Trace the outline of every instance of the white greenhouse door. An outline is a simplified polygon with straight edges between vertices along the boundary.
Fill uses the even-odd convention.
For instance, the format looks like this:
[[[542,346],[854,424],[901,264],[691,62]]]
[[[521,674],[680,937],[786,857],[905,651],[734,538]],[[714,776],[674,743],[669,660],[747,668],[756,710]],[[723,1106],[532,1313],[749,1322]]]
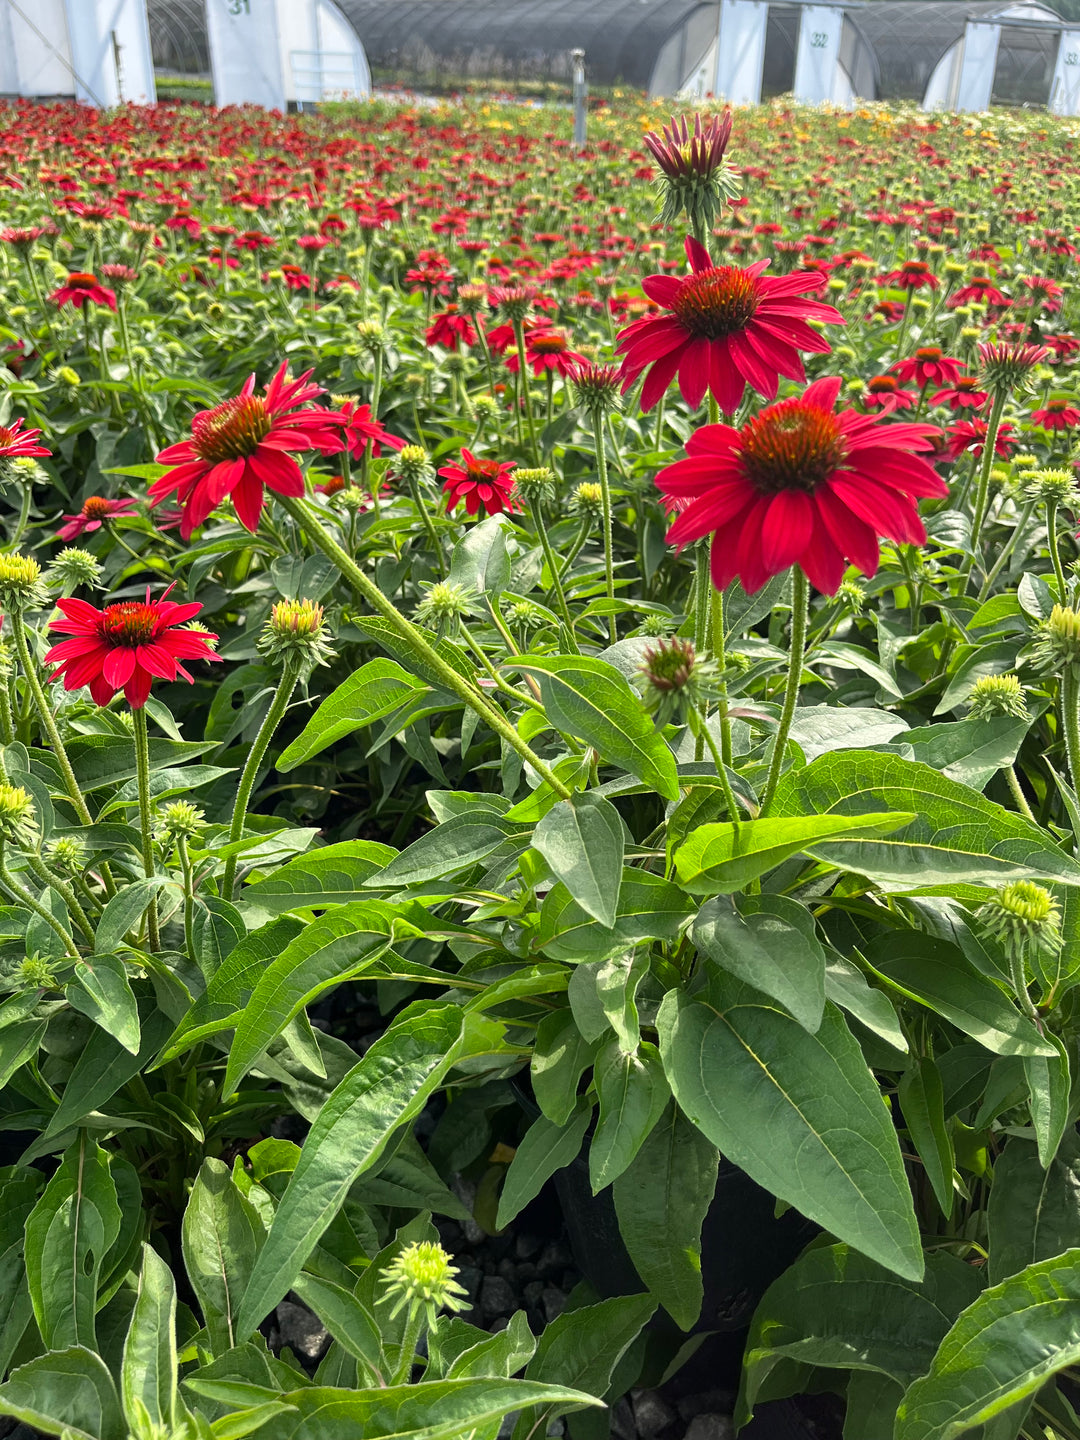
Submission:
[[[1061,35],[1048,108],[1052,113],[1064,116],[1075,116],[1080,114],[1080,30],[1064,30]]]
[[[206,0],[207,31],[216,104],[220,106],[250,103],[284,111],[287,105],[279,39],[276,0]]]
[[[76,96],[80,101],[111,107],[124,102],[148,104],[154,102],[156,95],[145,0],[67,0],[67,17],[76,82]]]
[[[840,42],[844,16],[840,7],[807,5],[802,8],[793,88],[794,98],[798,103],[817,104],[835,99],[836,75],[839,62]]]
[[[756,104],[760,102],[768,7],[764,0],[722,0],[718,38],[714,94],[734,104]]]
[[[955,108],[959,111],[981,112],[989,109],[994,80],[1001,27],[995,24],[968,21],[966,25]]]

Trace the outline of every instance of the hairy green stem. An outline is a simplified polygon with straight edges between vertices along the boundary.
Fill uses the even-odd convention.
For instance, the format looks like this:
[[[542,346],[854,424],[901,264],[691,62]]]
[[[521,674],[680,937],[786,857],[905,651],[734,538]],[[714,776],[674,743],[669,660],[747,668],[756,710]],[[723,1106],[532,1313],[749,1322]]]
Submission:
[[[412,499],[425,528],[440,581],[445,578],[447,572],[441,543],[421,491],[419,482],[411,475],[407,482]]]
[[[16,904],[23,906],[48,924],[61,940],[68,956],[76,960],[80,959],[78,951],[71,936],[54,916],[31,895],[10,873],[7,867],[4,842],[0,839],[0,882],[7,891]]]
[[[780,777],[787,742],[798,698],[804,657],[808,617],[808,583],[802,570],[796,565],[792,571],[793,588],[791,640],[787,680],[781,716],[772,754],[766,785],[759,813],[762,818],[768,814]]]
[[[980,604],[988,598],[993,584],[1013,553],[1034,509],[1035,501],[1031,500],[1025,504],[1008,538],[992,568],[987,573],[983,585],[977,597]]]
[[[63,778],[66,791],[82,823],[89,826],[94,821],[76,778],[45,693],[37,673],[37,665],[30,652],[23,617],[15,610],[10,614],[12,633],[22,669],[35,704],[41,724],[52,747]]]
[[[181,834],[177,839],[177,850],[183,876],[184,900],[184,918],[185,946],[188,954],[193,960],[195,956],[193,934],[194,897],[193,877],[186,836]]]
[[[228,844],[234,844],[242,840],[244,823],[257,776],[271,740],[285,713],[299,679],[299,672],[293,665],[285,666],[269,708],[247,757],[241,777],[232,815]],[[228,855],[221,890],[222,898],[232,900],[238,857],[235,853]]]
[[[598,478],[601,489],[602,521],[606,592],[609,599],[614,599],[613,522],[610,486],[608,472],[602,412],[597,410],[591,413]],[[609,638],[613,644],[617,637],[616,617],[612,614],[609,618]]]
[[[544,556],[552,577],[552,586],[556,599],[559,612],[568,629],[572,630],[573,625],[563,587],[556,557],[553,551],[539,503],[534,500],[529,504],[530,513],[536,527],[538,537]]]
[[[541,462],[531,398],[525,348],[523,320],[515,317],[512,322],[518,353],[518,374],[524,405],[527,425],[534,465],[539,466]]]
[[[977,550],[988,506],[990,477],[993,465],[996,442],[1006,400],[1006,391],[1000,390],[994,397],[987,426],[981,463],[971,533],[971,547],[967,567],[969,571]]]
[[[1061,719],[1072,786],[1075,790],[1080,783],[1080,714],[1077,709],[1080,704],[1080,680],[1074,666],[1067,665],[1062,676],[1060,690]]]
[[[95,932],[72,887],[49,867],[39,855],[27,853],[25,857],[29,868],[45,885],[54,889],[61,895],[70,913],[89,944],[93,946],[95,938]]]
[[[132,710],[138,796],[144,872],[147,879],[153,879],[155,872],[150,787],[149,747],[147,722],[144,708],[140,707]],[[157,900],[156,895],[152,895],[147,909],[148,925],[148,943],[150,951],[155,954],[160,950],[160,941]]]
[[[1059,545],[1057,531],[1057,503],[1049,502],[1046,508],[1046,522],[1048,546],[1058,586],[1060,605],[1068,606],[1068,591],[1060,557]]]
[[[292,517],[312,544],[326,554],[369,605],[386,619],[411,652],[418,656],[437,674],[440,684],[474,710],[496,734],[521,756],[561,799],[569,800],[572,792],[522,738],[516,729],[496,707],[440,656],[419,631],[382,593],[328,533],[300,498],[277,496],[278,501]]]

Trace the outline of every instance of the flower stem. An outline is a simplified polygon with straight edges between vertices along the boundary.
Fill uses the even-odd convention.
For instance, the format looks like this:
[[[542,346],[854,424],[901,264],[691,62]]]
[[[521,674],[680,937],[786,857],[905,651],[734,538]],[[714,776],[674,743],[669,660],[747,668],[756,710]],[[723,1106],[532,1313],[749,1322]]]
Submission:
[[[95,933],[72,887],[63,879],[48,867],[40,856],[28,853],[25,858],[28,866],[46,886],[56,890],[61,895],[70,913],[90,945],[94,945]]]
[[[534,465],[539,466],[541,462],[532,407],[526,358],[523,321],[518,317],[512,321],[518,353],[518,374],[524,406]]]
[[[13,534],[6,544],[5,549],[14,551],[18,549],[27,526],[32,498],[30,482],[23,481],[19,515]]]
[[[184,901],[184,925],[186,950],[190,958],[195,959],[193,934],[194,892],[192,868],[188,851],[187,838],[184,834],[177,837],[177,850],[183,875]]]
[[[144,708],[133,708],[134,734],[137,780],[144,872],[148,880],[154,878],[155,870],[151,808],[148,727]],[[148,942],[150,951],[156,954],[160,948],[157,900],[155,894],[150,900],[147,910],[148,924]]]
[[[4,844],[0,839],[0,882],[17,904],[23,906],[48,924],[61,940],[69,957],[76,960],[80,958],[77,949],[71,936],[54,916],[43,906],[12,876],[7,868]]]
[[[559,612],[568,629],[572,631],[573,627],[556,557],[553,551],[542,513],[538,502],[534,501],[529,507],[531,516],[534,522],[541,547],[552,578],[552,586],[556,599]]]
[[[724,760],[708,727],[707,716],[703,706],[697,713],[697,725],[709,748],[721,785],[730,819],[734,825],[737,839],[740,814]]]
[[[474,710],[500,738],[519,754],[562,800],[570,799],[572,792],[536,754],[505,716],[443,659],[418,630],[382,593],[337,543],[300,498],[277,496],[278,501],[294,519],[311,543],[327,555],[369,605],[386,619],[408,648],[438,675],[440,684]]]
[[[971,547],[968,565],[969,570],[977,549],[983,523],[985,519],[988,503],[990,478],[995,452],[995,447],[1007,393],[1001,389],[994,397],[985,435],[971,534]]]
[[[1033,824],[1037,822],[1020,785],[1014,765],[1010,764],[1004,768],[1005,778],[1017,807],[1022,815]]]
[[[791,641],[787,681],[780,722],[775,740],[765,789],[759,813],[762,818],[767,815],[779,781],[785,752],[799,692],[805,649],[808,615],[808,583],[801,569],[796,565],[792,571],[793,588]]]
[[[1080,705],[1080,684],[1075,668],[1070,664],[1065,667],[1061,682],[1061,717],[1071,781],[1074,789],[1080,784],[1080,714],[1077,709]]]
[[[242,840],[244,823],[257,777],[270,742],[285,713],[299,678],[299,673],[294,666],[286,665],[268,710],[247,757],[241,777],[233,810],[228,843],[234,844]],[[232,900],[238,857],[235,853],[228,856],[221,890],[222,898]]]
[[[68,795],[83,825],[93,825],[93,818],[79,786],[46,696],[37,673],[37,666],[30,652],[22,616],[16,610],[10,613],[12,632],[22,669],[38,712],[41,723],[55,754]]]
[[[1062,606],[1068,605],[1068,592],[1060,557],[1056,519],[1058,506],[1054,503],[1048,503],[1046,513],[1046,524],[1048,545],[1057,581],[1059,593],[1059,599]]]
[[[993,566],[987,573],[982,587],[977,598],[980,604],[986,600],[997,577],[1012,555],[1021,536],[1024,532],[1034,508],[1035,501],[1028,501],[1023,508],[1010,535]]]
[[[432,552],[432,556],[437,568],[440,581],[446,577],[446,570],[442,546],[422,494],[419,483],[416,479],[410,476],[407,484],[415,506],[427,533]]]
[[[598,477],[601,489],[602,519],[606,591],[609,599],[614,599],[613,524],[610,486],[608,473],[602,412],[594,411],[592,417],[594,444]],[[613,644],[617,635],[616,617],[612,614],[609,618],[609,638]]]
[[[415,1312],[410,1314],[407,1320],[400,1348],[398,1365],[389,1383],[392,1386],[408,1383],[415,1362],[416,1352],[425,1323],[424,1309],[418,1307]]]
[[[1020,1005],[1039,1031],[1043,1032],[1043,1026],[1037,1010],[1031,999],[1027,981],[1025,958],[1022,953],[1010,946],[1008,955],[1011,979]]]

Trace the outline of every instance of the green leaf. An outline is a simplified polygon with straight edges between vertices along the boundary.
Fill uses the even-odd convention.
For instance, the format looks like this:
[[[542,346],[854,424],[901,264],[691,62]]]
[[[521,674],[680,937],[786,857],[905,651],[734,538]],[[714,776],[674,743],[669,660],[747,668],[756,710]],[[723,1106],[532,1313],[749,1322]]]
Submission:
[[[1005,716],[998,716],[933,725],[908,731],[903,737],[904,743],[913,746],[916,760],[924,763],[945,776],[978,791],[982,791],[994,774],[1014,762],[1032,721]]]
[[[944,883],[1000,886],[1012,880],[1026,878],[1058,880],[1072,886],[1080,885],[1080,865],[1060,849],[1047,832],[926,765],[890,754],[866,751],[829,753],[801,770],[783,776],[774,803],[775,815],[859,816],[867,812],[902,811],[916,817],[896,833],[814,842],[810,853],[819,859],[870,878],[886,890],[909,890]]]
[[[302,929],[275,960],[264,967],[243,1010],[234,1019],[236,1029],[222,1090],[230,1094],[265,1049],[279,1036],[291,1019],[328,987],[359,974],[386,950],[399,924],[392,908],[374,900],[335,908]]]
[[[496,851],[510,838],[520,838],[523,849],[529,842],[529,830],[490,811],[460,814],[435,827],[393,858],[365,882],[366,887],[382,889],[399,888],[453,875],[470,868]]]
[[[98,1284],[102,1263],[120,1229],[121,1213],[106,1154],[83,1132],[67,1151],[26,1223],[25,1242],[26,1269],[35,1318],[46,1349],[63,1350],[75,1345],[96,1349],[95,1324]]]
[[[282,955],[291,940],[305,929],[301,921],[290,916],[274,921],[247,935],[230,954],[210,982],[204,995],[200,996],[169,1038],[158,1063],[170,1060],[202,1039],[235,1026],[237,1013],[245,1007],[255,986],[270,962]]]
[[[917,1225],[894,1127],[858,1045],[836,1008],[826,1005],[820,1029],[813,1036],[759,991],[719,973],[711,984],[707,1004],[672,991],[665,997],[657,1021],[662,1055],[674,1095],[687,1115],[719,1149],[759,1184],[871,1258],[905,1278],[921,1279],[923,1265]]]
[[[324,699],[299,736],[289,744],[276,761],[276,769],[284,774],[349,734],[387,715],[425,690],[425,685],[393,660],[379,657],[362,666]]]
[[[617,1364],[656,1310],[656,1300],[650,1295],[617,1297],[562,1313],[547,1325],[539,1341],[536,1354],[526,1369],[526,1380],[568,1386],[602,1397],[606,1392]],[[550,1408],[545,1414],[549,1421],[556,1412]],[[537,1433],[545,1433],[542,1425]]]
[[[134,748],[130,739],[114,735],[93,734],[77,736],[67,742],[68,753],[82,789],[87,793],[103,789],[114,790],[122,783],[135,777],[136,770]],[[182,742],[152,736],[149,740],[149,756],[151,773],[175,766],[190,758],[194,758],[215,748],[214,742]]]
[[[952,1440],[978,1425],[989,1422],[1040,1389],[1050,1377],[1080,1360],[1080,1249],[1071,1249],[1062,1255],[1033,1264],[986,1290],[963,1312],[941,1342],[929,1372],[909,1387],[898,1410],[895,1440]]]
[[[507,549],[507,537],[513,527],[503,514],[495,514],[472,526],[454,548],[451,563],[449,579],[480,596],[490,596],[494,599],[510,587],[511,565]]]
[[[827,705],[798,706],[794,715],[790,736],[799,746],[808,763],[822,754],[841,749],[866,748],[889,743],[908,729],[907,722],[891,712],[870,707],[847,707]]]
[[[599,1103],[599,1120],[590,1144],[589,1161],[591,1186],[594,1195],[617,1179],[626,1169],[664,1111],[671,1095],[658,1051],[651,1043],[643,1042],[635,1052],[626,1053],[620,1040],[614,1039],[596,1057],[594,1077]]]
[[[573,963],[611,958],[644,941],[676,939],[682,924],[695,907],[689,897],[678,886],[651,872],[628,867],[623,870],[615,926],[608,928],[602,926],[578,905],[561,882],[552,887],[542,903],[536,945],[547,958]]]
[[[167,1431],[177,1424],[177,1356],[175,1330],[176,1310],[176,1293],[171,1271],[150,1245],[143,1243],[142,1264],[137,1294],[124,1349],[121,1376],[121,1388],[124,1410],[130,1426],[135,1429],[135,1412],[140,1408],[152,1423]]]
[[[918,931],[903,931],[882,937],[867,949],[867,959],[876,972],[907,996],[939,1014],[995,1054],[1057,1056],[1057,1049],[1014,1004],[999,986],[973,968],[958,947]]]
[[[1069,1052],[1061,1038],[1048,1031],[1046,1037],[1057,1049],[1057,1056],[1025,1056],[1023,1061],[1029,1094],[1029,1109],[1038,1144],[1040,1166],[1046,1169],[1056,1153],[1070,1118],[1071,1081]]]
[[[894,1427],[896,1411],[903,1394],[903,1388],[889,1377],[878,1372],[859,1370],[850,1373],[846,1390],[843,1440],[866,1440],[867,1436],[891,1437]]]
[[[901,1279],[843,1244],[809,1249],[768,1288],[755,1313],[745,1353],[743,1378],[736,1419],[746,1423],[772,1371],[786,1361],[833,1368],[875,1371],[905,1386],[928,1369],[939,1344],[958,1315],[978,1296],[982,1285],[979,1272],[948,1254],[930,1254],[922,1282]]]
[[[1040,1163],[1034,1142],[1012,1134],[994,1165],[987,1217],[989,1236],[989,1277],[994,1284],[1038,1261],[1062,1254],[1080,1232],[1080,1136],[1072,1129],[1066,1133],[1057,1152],[1045,1170]]]
[[[691,931],[695,944],[710,960],[779,1002],[811,1034],[818,1029],[824,1008],[826,957],[817,935],[813,917],[802,904],[781,895],[740,896],[735,903],[723,897],[709,901],[700,911]]]
[[[623,768],[672,802],[679,798],[678,778],[674,754],[654,726],[635,691],[615,667],[595,658],[563,655],[515,661],[522,670],[536,675],[548,719],[556,729],[585,741],[596,750],[603,762]]]
[[[35,1147],[44,1146],[47,1141],[72,1127],[93,1111],[100,1109],[123,1085],[150,1066],[169,1032],[171,1022],[162,1011],[150,1007],[144,1002],[144,1013],[141,1019],[141,1041],[138,1053],[134,1056],[117,1039],[98,1028],[94,1029],[71,1071],[60,1102]],[[46,1148],[41,1148],[39,1153],[46,1153]]]
[[[371,1383],[384,1383],[380,1370],[383,1360],[379,1325],[370,1311],[353,1293],[342,1286],[317,1276],[302,1273],[294,1282],[292,1288],[320,1319],[334,1339],[351,1355],[365,1366],[373,1377]]]
[[[534,1120],[516,1150],[505,1177],[499,1203],[496,1224],[500,1230],[510,1223],[523,1208],[534,1199],[551,1176],[578,1157],[592,1113],[593,1106],[583,1098],[577,1100],[574,1112],[566,1123],[557,1126],[543,1114]]]
[[[272,1307],[285,1295],[320,1237],[335,1216],[355,1180],[374,1163],[395,1131],[418,1113],[460,1053],[463,1036],[463,1015],[459,1006],[445,1005],[416,1013],[406,1012],[377,1040],[324,1104],[304,1143],[300,1159],[279,1204],[266,1243],[259,1256],[243,1299],[237,1331],[239,1339],[246,1339]]]
[[[597,1045],[583,1037],[570,1009],[561,1009],[543,1017],[537,1025],[530,1065],[530,1077],[534,1096],[543,1114],[556,1126],[564,1125],[574,1110],[581,1076],[592,1062]]]
[[[590,793],[584,793],[557,804],[541,819],[532,836],[532,845],[542,856],[557,879],[564,883],[575,902],[603,926],[610,928],[615,924],[625,848],[624,825],[619,813],[609,801]]]
[[[272,913],[304,909],[321,909],[364,899],[362,888],[363,882],[387,865],[397,853],[392,847],[370,840],[352,840],[328,846],[290,861],[272,874],[248,885],[243,889],[242,900]]]
[[[116,954],[96,954],[85,958],[73,971],[71,983],[66,987],[65,994],[70,1004],[115,1038],[125,1050],[136,1056],[140,1050],[141,1034],[137,1002],[131,987],[124,962]]]
[[[674,858],[679,881],[691,894],[710,895],[735,893],[794,854],[820,849],[822,841],[845,839],[863,834],[882,835],[902,828],[916,817],[910,813],[871,813],[849,818],[841,815],[812,814],[744,821],[737,825],[729,822],[701,825],[675,853]]]
[[[830,950],[827,954],[827,966],[825,976],[825,989],[828,1000],[850,1014],[869,1030],[901,1053],[908,1054],[908,1042],[900,1025],[894,1006],[885,993],[870,986],[861,970],[849,960]]]
[[[236,1323],[237,1310],[266,1235],[257,1211],[238,1189],[227,1166],[221,1160],[206,1158],[195,1181],[182,1221],[182,1244],[184,1265],[201,1309],[212,1353],[219,1357],[234,1349],[240,1338]]]
[[[69,1440],[124,1440],[127,1433],[113,1380],[103,1361],[89,1347],[73,1346],[37,1357],[14,1371],[5,1385],[0,1386],[0,1415],[8,1416],[47,1434]]]
[[[940,1074],[932,1059],[923,1057],[900,1077],[898,1097],[911,1140],[922,1161],[929,1181],[945,1218],[950,1219],[953,1203],[953,1175],[955,1156],[944,1113],[943,1089]]]
[[[129,931],[135,929],[150,902],[163,888],[175,883],[162,875],[134,881],[120,888],[106,904],[98,921],[95,937],[95,949],[102,955],[112,954],[121,946]]]
[[[614,1182],[613,1195],[622,1238],[639,1276],[655,1298],[683,1330],[689,1330],[700,1316],[703,1294],[701,1271],[701,1228],[715,1191],[719,1155],[715,1148],[671,1101],[624,1173]]]
[[[534,1405],[569,1408],[599,1404],[591,1395],[567,1386],[541,1384],[523,1380],[477,1377],[385,1387],[366,1391],[315,1387],[284,1393],[282,1400],[296,1407],[300,1417],[296,1423],[288,1416],[274,1431],[275,1440],[342,1440],[353,1436],[371,1440],[459,1440],[491,1421],[497,1422],[509,1413]]]

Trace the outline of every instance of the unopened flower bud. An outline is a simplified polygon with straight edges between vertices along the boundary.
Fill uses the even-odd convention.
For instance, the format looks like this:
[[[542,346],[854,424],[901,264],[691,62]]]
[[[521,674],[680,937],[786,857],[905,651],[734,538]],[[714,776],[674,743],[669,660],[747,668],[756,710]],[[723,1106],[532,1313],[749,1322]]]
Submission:
[[[373,357],[385,353],[388,343],[387,331],[379,321],[368,320],[361,322],[356,326],[360,347]]]
[[[395,461],[395,467],[401,478],[409,484],[419,483],[431,477],[432,469],[428,453],[422,445],[411,444],[405,446],[398,454]]]
[[[26,849],[35,849],[39,832],[33,799],[25,789],[8,784],[0,784],[0,839]]]
[[[467,1291],[453,1278],[460,1272],[451,1262],[452,1256],[437,1242],[423,1241],[407,1245],[386,1268],[383,1280],[383,1293],[378,1303],[396,1302],[390,1313],[391,1320],[406,1308],[410,1319],[425,1313],[429,1330],[436,1328],[440,1309],[455,1312],[471,1308],[466,1302]]]
[[[439,581],[429,585],[426,593],[416,608],[415,616],[420,623],[432,626],[440,638],[456,634],[462,617],[471,612],[473,593],[469,587],[452,581]]]
[[[48,857],[52,865],[63,874],[78,875],[85,869],[87,853],[85,842],[75,836],[61,835],[51,842],[48,848]]]
[[[1025,691],[1017,676],[1013,674],[982,676],[975,684],[968,698],[971,719],[990,719],[1001,716],[1006,716],[1019,719],[1027,719],[1029,715]]]
[[[47,583],[59,587],[67,595],[80,586],[95,586],[99,584],[101,573],[101,565],[94,556],[87,551],[76,547],[68,547],[61,551],[54,559],[48,568],[45,578]]]
[[[697,708],[711,693],[711,684],[715,677],[715,667],[709,662],[698,661],[693,643],[686,639],[673,636],[645,649],[638,674],[645,706],[659,724],[666,724]]]
[[[1042,469],[1032,471],[1024,486],[1025,492],[1030,498],[1052,507],[1075,508],[1080,501],[1074,472],[1062,469]]]
[[[1061,945],[1060,908],[1050,891],[1036,882],[1023,880],[1006,885],[994,899],[981,906],[976,913],[984,928],[995,938],[1010,957],[1017,960],[1034,959],[1041,954],[1055,954]]]
[[[1033,664],[1040,670],[1060,674],[1070,667],[1080,667],[1080,615],[1071,608],[1055,604],[1049,617],[1041,621],[1036,629],[1032,652]]]
[[[161,830],[165,839],[174,844],[181,837],[188,838],[198,833],[205,822],[205,811],[188,801],[174,801],[165,805],[160,820]]]
[[[621,374],[618,365],[586,362],[575,365],[569,375],[577,403],[595,415],[602,415],[618,408]]]
[[[554,494],[558,480],[553,471],[548,467],[537,468],[516,468],[512,477],[517,491],[528,504],[543,502]]]
[[[658,219],[663,224],[672,224],[685,212],[691,229],[710,227],[722,210],[724,202],[738,195],[739,189],[735,173],[726,163],[724,158],[732,127],[731,111],[721,115],[695,115],[692,130],[684,117],[665,126],[660,134],[648,131],[643,138],[661,172],[661,204]]]
[[[334,655],[325,623],[323,606],[310,600],[281,600],[276,602],[257,642],[257,646],[261,653],[308,672],[316,666],[324,664]]]
[[[41,573],[41,568],[37,561],[30,557],[18,554],[0,555],[0,610],[17,612],[40,607],[46,603],[47,599]]]
[[[978,347],[980,366],[980,379],[983,385],[991,394],[998,396],[1028,389],[1030,385],[1031,373],[1037,364],[1051,352],[1045,347],[1022,342],[1014,343],[997,343],[983,342]]]
[[[569,506],[570,512],[592,522],[599,520],[603,512],[603,490],[597,482],[583,482],[576,487],[571,496]]]

